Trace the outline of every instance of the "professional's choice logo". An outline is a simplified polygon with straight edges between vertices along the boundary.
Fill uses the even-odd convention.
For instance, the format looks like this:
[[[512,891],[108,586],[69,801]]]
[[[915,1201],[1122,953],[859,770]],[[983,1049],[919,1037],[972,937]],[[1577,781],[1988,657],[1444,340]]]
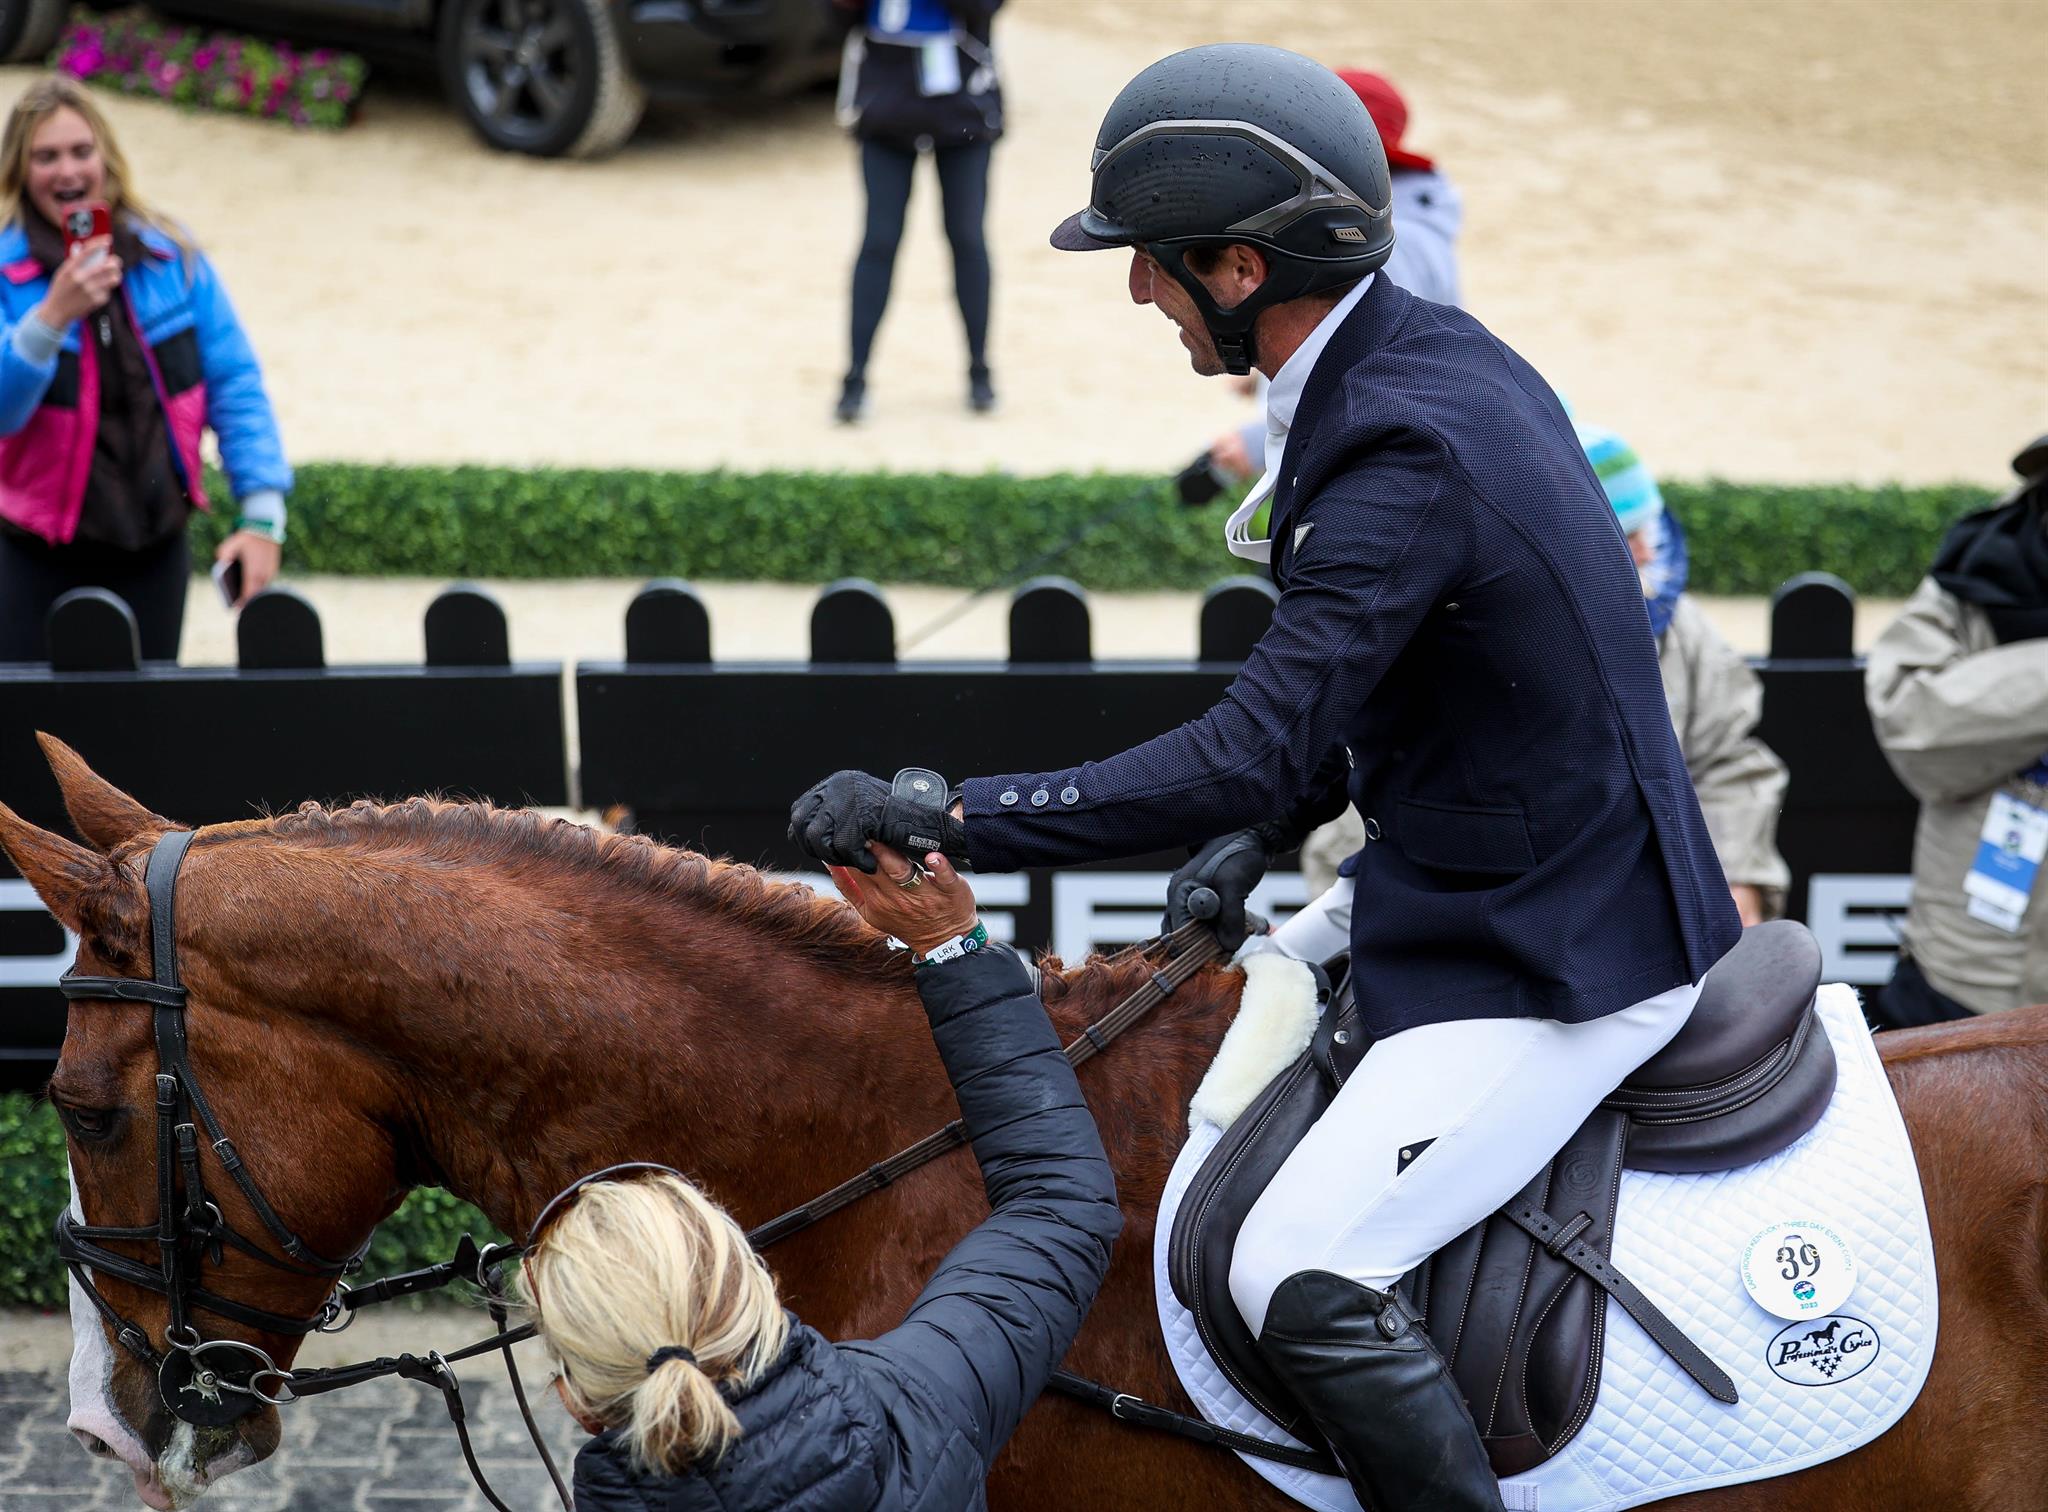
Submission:
[[[1765,1312],[1789,1320],[1826,1317],[1846,1301],[1856,1285],[1857,1265],[1848,1241],[1833,1224],[1812,1216],[1774,1223],[1755,1234],[1745,1247],[1740,1262],[1741,1279],[1750,1296]]]
[[[1778,1377],[1797,1386],[1815,1387],[1839,1384],[1859,1375],[1877,1359],[1882,1349],[1876,1328],[1864,1320],[1844,1315],[1831,1315],[1823,1319],[1803,1319],[1782,1329],[1767,1345],[1766,1362]]]

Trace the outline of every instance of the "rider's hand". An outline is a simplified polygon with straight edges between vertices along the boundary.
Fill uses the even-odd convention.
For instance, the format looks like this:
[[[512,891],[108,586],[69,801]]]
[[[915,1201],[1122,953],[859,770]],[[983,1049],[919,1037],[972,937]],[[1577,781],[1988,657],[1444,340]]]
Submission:
[[[966,858],[965,823],[952,815],[891,803],[891,784],[869,774],[850,770],[836,773],[807,790],[792,806],[787,837],[812,857],[828,864],[854,868],[872,875],[877,865],[867,843],[874,839],[907,851],[912,833],[926,833],[935,820],[940,830],[941,850],[954,859]]]
[[[1210,917],[1224,951],[1235,952],[1244,942],[1249,930],[1246,901],[1269,867],[1268,837],[1255,827],[1211,840],[1171,876],[1163,930],[1169,934],[1196,917]],[[1213,894],[1217,905],[1213,914],[1194,912],[1198,901],[1207,904],[1205,893]]]
[[[927,874],[919,878],[908,857],[884,844],[874,843],[870,850],[878,865],[873,876],[835,865],[828,868],[841,893],[871,926],[900,940],[921,955],[949,939],[970,932],[976,924],[976,901],[970,888],[941,853],[931,852],[922,859]]]
[[[77,320],[105,306],[122,279],[122,262],[112,249],[112,237],[103,235],[75,245],[51,278],[50,288],[35,314],[46,325],[60,333]]]

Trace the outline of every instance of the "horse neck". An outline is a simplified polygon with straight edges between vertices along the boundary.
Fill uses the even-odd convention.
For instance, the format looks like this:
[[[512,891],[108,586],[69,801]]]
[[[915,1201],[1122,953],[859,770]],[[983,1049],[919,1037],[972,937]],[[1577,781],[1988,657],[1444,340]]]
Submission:
[[[845,1149],[874,1147],[943,1113],[937,1098],[893,1095],[897,1066],[937,1065],[906,963],[899,977],[881,978],[759,936],[714,907],[627,895],[492,875],[476,872],[374,880],[378,907],[304,908],[340,936],[243,944],[247,980],[297,983],[283,995],[357,1047],[400,1131],[400,1180],[436,1183],[477,1204],[501,1229],[519,1233],[549,1197],[580,1175],[625,1160],[658,1160],[688,1172],[748,1222],[813,1194],[817,1162]]]

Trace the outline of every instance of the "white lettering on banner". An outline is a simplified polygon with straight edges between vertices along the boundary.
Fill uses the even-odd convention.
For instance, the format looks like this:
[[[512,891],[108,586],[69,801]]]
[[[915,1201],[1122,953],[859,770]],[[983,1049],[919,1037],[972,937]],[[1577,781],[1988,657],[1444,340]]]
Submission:
[[[980,919],[992,940],[1015,944],[1016,920],[1011,910],[1029,902],[1030,878],[1024,874],[994,874],[987,876],[975,876],[970,879],[979,907]],[[839,893],[829,874],[804,872],[763,872],[774,881],[800,883],[826,897],[838,897]]]
[[[0,954],[0,988],[54,987],[60,975],[70,966],[78,945],[78,937],[65,929],[63,949],[48,955],[18,955]],[[53,919],[26,880],[0,880],[0,913],[34,913]]]
[[[1892,977],[1900,940],[1900,927],[1911,898],[1912,880],[1909,875],[1857,874],[1815,874],[1810,878],[1806,922],[1822,951],[1822,979],[1860,985],[1882,985]]]
[[[1073,871],[1053,874],[1051,950],[1065,960],[1079,960],[1093,950],[1117,947],[1152,938],[1158,933],[1170,872],[1142,872]],[[1307,901],[1306,883],[1298,872],[1282,872],[1269,875],[1250,896],[1249,906],[1277,926]]]

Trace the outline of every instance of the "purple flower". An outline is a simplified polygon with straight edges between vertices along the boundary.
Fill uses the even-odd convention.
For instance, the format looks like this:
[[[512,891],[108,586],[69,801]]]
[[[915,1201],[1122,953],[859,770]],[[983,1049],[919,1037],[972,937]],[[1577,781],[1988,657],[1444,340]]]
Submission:
[[[193,55],[192,62],[194,68],[202,72],[210,69],[218,56],[218,49],[216,45],[209,43],[198,48]]]

